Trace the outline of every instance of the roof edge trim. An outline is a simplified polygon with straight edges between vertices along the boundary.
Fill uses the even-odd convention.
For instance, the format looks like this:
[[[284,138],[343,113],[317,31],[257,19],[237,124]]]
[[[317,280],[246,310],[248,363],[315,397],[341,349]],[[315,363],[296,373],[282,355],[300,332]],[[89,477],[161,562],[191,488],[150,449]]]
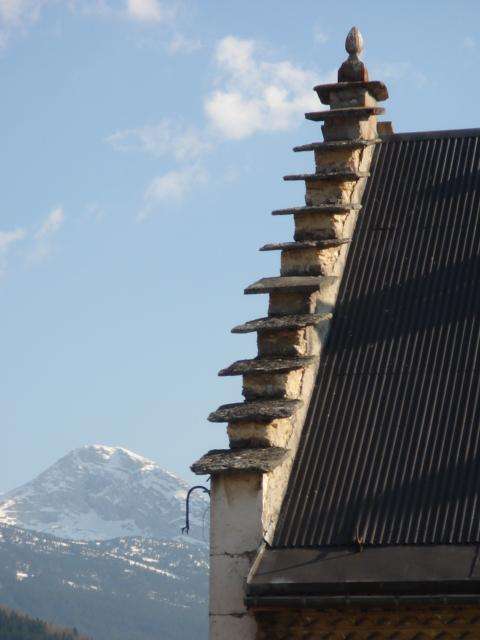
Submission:
[[[382,138],[382,143],[387,143],[391,141],[411,140],[412,139],[425,139],[429,138],[434,139],[472,137],[480,137],[480,128],[466,128],[468,129],[441,130],[410,132],[402,132],[391,134]]]

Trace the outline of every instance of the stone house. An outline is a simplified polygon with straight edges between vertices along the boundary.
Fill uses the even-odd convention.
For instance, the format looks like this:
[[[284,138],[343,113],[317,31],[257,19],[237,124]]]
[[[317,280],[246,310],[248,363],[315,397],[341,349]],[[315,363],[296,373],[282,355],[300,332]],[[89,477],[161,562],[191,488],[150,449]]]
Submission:
[[[191,467],[196,473],[211,475],[211,640],[363,640],[480,639],[480,129],[396,134],[388,122],[376,122],[384,110],[376,105],[389,97],[384,83],[370,80],[361,59],[362,37],[354,27],[345,40],[349,58],[340,66],[337,83],[315,87],[320,101],[331,109],[306,114],[307,119],[322,123],[323,141],[297,147],[294,151],[315,153],[315,173],[285,177],[306,182],[305,205],[272,212],[276,215],[293,215],[295,241],[261,247],[281,252],[280,276],[264,278],[246,288],[246,294],[269,294],[268,316],[233,328],[234,333],[257,332],[258,357],[239,361],[220,372],[222,376],[242,375],[244,402],[222,406],[209,417],[212,422],[227,422],[231,449],[210,451]]]

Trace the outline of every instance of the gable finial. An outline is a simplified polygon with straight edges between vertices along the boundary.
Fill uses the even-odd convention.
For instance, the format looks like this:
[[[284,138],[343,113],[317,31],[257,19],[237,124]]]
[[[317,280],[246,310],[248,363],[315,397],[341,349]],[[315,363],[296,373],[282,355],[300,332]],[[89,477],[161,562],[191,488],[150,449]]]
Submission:
[[[352,56],[354,55],[358,56],[362,53],[364,46],[362,34],[356,26],[353,26],[350,30],[346,37],[345,46],[346,51]]]
[[[358,28],[354,25],[346,36],[345,47],[349,55],[348,58],[341,66],[338,73],[338,81],[343,82],[368,81],[368,72],[363,62],[359,60],[359,56],[362,52],[364,47],[363,38]]]

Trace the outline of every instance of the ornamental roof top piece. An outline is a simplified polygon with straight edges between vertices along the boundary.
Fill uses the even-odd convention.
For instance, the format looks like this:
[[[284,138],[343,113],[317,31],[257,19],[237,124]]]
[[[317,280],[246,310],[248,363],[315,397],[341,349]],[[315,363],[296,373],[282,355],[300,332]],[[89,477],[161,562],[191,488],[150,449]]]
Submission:
[[[338,82],[368,82],[369,78],[368,71],[364,64],[358,57],[362,52],[364,47],[363,38],[358,28],[353,26],[347,35],[345,43],[345,49],[349,55],[347,60],[341,66],[338,72]]]

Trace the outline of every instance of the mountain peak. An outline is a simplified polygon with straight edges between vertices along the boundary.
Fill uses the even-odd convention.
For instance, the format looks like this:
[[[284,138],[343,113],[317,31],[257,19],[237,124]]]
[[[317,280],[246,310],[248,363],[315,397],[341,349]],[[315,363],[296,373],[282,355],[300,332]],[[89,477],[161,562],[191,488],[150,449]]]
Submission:
[[[187,484],[175,475],[163,469],[155,462],[125,448],[94,444],[75,449],[67,454],[30,482],[4,495],[0,500],[0,522],[75,540],[104,540],[122,536],[140,536],[156,538],[177,537],[183,524]],[[203,516],[208,504],[199,496],[194,498],[192,505],[193,521],[193,537],[203,538]]]
[[[140,468],[155,468],[162,469],[159,465],[152,460],[135,453],[123,447],[117,446],[108,446],[100,444],[95,444],[91,445],[86,445],[73,450],[62,459],[69,460],[73,458],[81,462],[88,462],[104,464],[109,463],[127,462]]]
[[[116,455],[120,456],[124,456],[139,462],[147,462],[152,464],[156,464],[154,462],[121,446],[108,446],[100,444],[94,444],[90,445],[86,445],[73,450],[70,454],[75,454],[80,455],[85,452],[92,453],[101,457],[106,460],[109,460]]]

